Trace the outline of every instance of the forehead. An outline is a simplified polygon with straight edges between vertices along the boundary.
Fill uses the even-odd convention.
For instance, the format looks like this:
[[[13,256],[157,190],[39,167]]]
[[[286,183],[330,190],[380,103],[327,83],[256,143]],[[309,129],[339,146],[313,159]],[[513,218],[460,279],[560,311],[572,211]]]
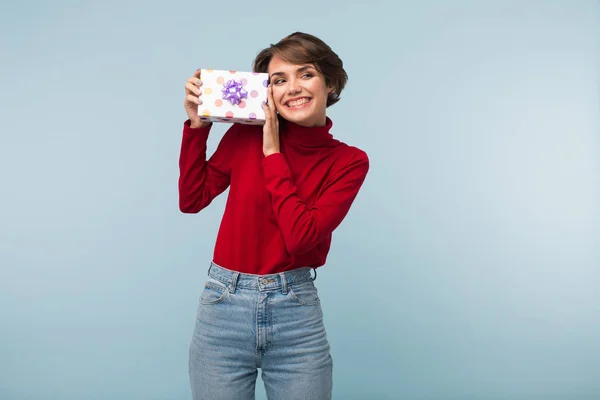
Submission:
[[[279,55],[274,55],[270,61],[268,67],[268,74],[279,73],[292,73],[299,69],[314,68],[314,65],[310,63],[306,63],[298,64],[291,63],[283,59]]]

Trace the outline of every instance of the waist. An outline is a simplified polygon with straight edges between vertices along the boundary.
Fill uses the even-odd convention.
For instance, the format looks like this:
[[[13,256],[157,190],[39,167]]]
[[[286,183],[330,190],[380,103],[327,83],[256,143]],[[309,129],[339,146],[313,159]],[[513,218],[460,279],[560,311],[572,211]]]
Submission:
[[[297,255],[291,255],[287,252],[280,233],[272,234],[265,232],[236,232],[232,234],[232,230],[222,228],[217,237],[212,260],[216,264],[225,268],[248,274],[255,274],[259,275],[274,274],[304,267],[318,268],[326,264],[329,247],[329,241],[320,244],[305,254]]]
[[[227,269],[211,261],[208,273],[210,277],[219,281],[229,287],[237,287],[251,290],[264,291],[278,290],[285,289],[287,285],[291,285],[314,280],[310,267],[303,267],[278,273],[261,275],[244,273]],[[316,277],[316,269],[315,271],[315,279]]]

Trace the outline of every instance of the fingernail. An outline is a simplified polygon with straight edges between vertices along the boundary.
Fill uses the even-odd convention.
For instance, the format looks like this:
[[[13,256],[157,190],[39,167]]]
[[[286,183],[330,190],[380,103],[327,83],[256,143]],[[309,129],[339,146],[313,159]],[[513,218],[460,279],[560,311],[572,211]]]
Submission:
[[[199,80],[198,79],[197,84],[202,84],[202,82],[203,81]]]

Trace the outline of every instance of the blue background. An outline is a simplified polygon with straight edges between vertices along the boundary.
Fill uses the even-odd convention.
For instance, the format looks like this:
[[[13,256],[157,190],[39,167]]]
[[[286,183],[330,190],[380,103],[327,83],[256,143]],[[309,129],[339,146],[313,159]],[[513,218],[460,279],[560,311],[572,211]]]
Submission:
[[[334,360],[335,400],[422,399],[600,399],[600,143],[599,135],[600,5],[597,1],[452,1],[286,2],[114,1],[4,2],[0,13],[0,400],[74,399],[188,400],[187,352],[197,303],[225,203],[224,195],[199,215],[182,215],[178,209],[177,181],[185,80],[199,67],[248,70],[258,51],[297,29],[319,35],[342,57],[351,79],[340,103],[329,110],[335,137],[366,150],[372,162],[369,176],[347,219],[335,234],[328,265],[320,270],[318,280]],[[208,149],[212,153],[227,125],[215,125]],[[256,398],[266,398],[259,380]]]

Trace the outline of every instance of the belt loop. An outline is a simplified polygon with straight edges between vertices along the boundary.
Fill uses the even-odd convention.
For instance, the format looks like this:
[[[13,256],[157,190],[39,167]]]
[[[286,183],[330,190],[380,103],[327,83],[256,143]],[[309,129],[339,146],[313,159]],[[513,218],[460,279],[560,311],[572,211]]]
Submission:
[[[230,290],[229,288],[230,293],[235,293],[239,276],[240,275],[239,272],[234,272],[233,274],[232,281],[230,285]]]
[[[288,291],[287,285],[287,281],[285,275],[285,273],[281,273],[278,275],[280,275],[282,287],[282,294],[287,295]]]
[[[315,276],[314,274],[314,278],[311,277],[311,280],[314,281],[316,280],[317,276],[317,269],[315,268],[313,268]]]

